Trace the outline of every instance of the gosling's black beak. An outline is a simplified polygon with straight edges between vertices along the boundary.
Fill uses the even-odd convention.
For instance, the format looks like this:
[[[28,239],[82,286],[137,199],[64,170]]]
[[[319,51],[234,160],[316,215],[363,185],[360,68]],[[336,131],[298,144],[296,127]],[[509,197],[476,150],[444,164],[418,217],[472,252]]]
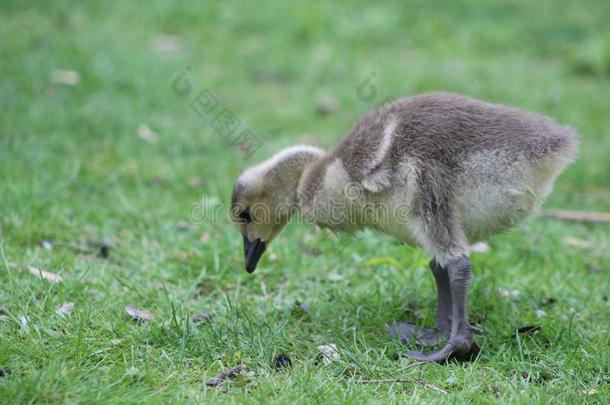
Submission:
[[[266,248],[266,244],[259,238],[255,239],[254,241],[250,241],[246,235],[243,235],[244,249],[246,272],[251,273],[254,271],[259,260]]]

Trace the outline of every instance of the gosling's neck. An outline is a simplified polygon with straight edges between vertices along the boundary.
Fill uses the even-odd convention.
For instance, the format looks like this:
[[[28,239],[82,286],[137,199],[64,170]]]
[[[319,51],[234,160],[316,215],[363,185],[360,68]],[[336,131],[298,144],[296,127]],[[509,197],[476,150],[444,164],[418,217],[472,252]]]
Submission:
[[[341,160],[327,154],[309,163],[304,169],[300,177],[297,192],[297,207],[302,220],[306,223],[318,225],[322,227],[340,231],[354,231],[362,228],[362,224],[350,217],[349,212],[355,212],[352,208],[362,202],[360,198],[351,198],[346,191],[352,184]]]
[[[297,196],[297,206],[301,211],[305,210],[306,211],[310,208],[313,202],[316,191],[319,187],[324,170],[322,170],[322,163],[324,159],[324,155],[311,161],[303,167],[303,169],[298,180],[296,198]]]

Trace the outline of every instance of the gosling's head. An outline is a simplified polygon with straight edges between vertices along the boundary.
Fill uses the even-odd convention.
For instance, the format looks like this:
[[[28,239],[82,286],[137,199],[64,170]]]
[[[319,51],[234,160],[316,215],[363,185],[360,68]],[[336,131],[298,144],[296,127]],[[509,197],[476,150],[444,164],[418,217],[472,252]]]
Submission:
[[[300,178],[305,168],[323,156],[323,151],[315,147],[309,146],[296,146],[285,149],[264,162],[245,170],[238,178],[233,191],[231,206],[231,213],[232,221],[243,236],[245,261],[246,270],[250,273],[254,271],[259,260],[268,245],[288,222],[297,209],[297,190]]]

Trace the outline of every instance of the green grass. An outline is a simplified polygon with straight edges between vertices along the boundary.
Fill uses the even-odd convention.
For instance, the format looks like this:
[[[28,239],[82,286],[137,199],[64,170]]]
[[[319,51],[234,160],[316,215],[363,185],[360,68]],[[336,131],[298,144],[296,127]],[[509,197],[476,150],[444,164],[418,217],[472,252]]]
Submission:
[[[4,0],[0,6],[0,366],[12,372],[0,379],[0,403],[88,403],[251,402],[281,403],[442,402],[608,403],[610,399],[610,307],[609,296],[610,236],[608,226],[532,218],[510,233],[490,240],[490,252],[472,254],[475,271],[471,302],[471,315],[488,333],[478,339],[484,349],[475,363],[442,365],[416,365],[396,355],[410,348],[388,338],[383,325],[397,319],[433,324],[434,289],[425,254],[368,231],[357,238],[330,235],[310,227],[292,225],[275,241],[253,276],[243,270],[241,238],[225,220],[182,229],[190,205],[205,196],[226,204],[236,175],[242,168],[292,143],[311,143],[330,147],[362,113],[385,99],[438,88],[540,111],[576,128],[582,136],[581,158],[561,176],[546,207],[610,211],[610,35],[608,2],[524,1],[482,5],[480,1],[355,3],[345,8],[322,2],[279,2],[266,8],[254,2],[110,2],[44,1],[31,4]],[[262,146],[248,159],[213,131],[209,117],[199,117],[188,104],[206,88],[261,140]],[[236,382],[210,390],[204,383],[222,368],[245,363],[251,372]],[[151,40],[168,33],[182,38],[183,48],[163,55],[150,49]],[[127,303],[152,311],[156,320],[143,326],[132,322],[123,312]],[[318,364],[317,345],[329,343],[338,346],[342,359],[330,365]],[[54,69],[75,69],[82,80],[74,87],[51,81]],[[191,95],[181,96],[172,90],[173,79],[190,66]],[[29,274],[28,265],[62,275],[64,281],[54,284]],[[280,352],[292,358],[293,369],[277,372],[269,364]],[[317,103],[332,96],[339,108],[325,117],[315,112]],[[148,143],[136,134],[141,123],[159,134],[159,143]],[[97,243],[109,237],[116,242],[107,259],[97,257]],[[370,100],[363,98],[358,86],[370,76],[377,95]],[[193,325],[189,319],[202,310],[214,315],[211,323]],[[514,331],[524,325],[541,325],[539,334],[521,336]],[[75,302],[75,311],[67,317],[54,312],[63,302]],[[307,315],[293,310],[297,299],[312,308]],[[41,247],[44,240],[52,242],[52,251]],[[387,380],[363,385],[361,380]],[[518,291],[504,298],[500,291]]]

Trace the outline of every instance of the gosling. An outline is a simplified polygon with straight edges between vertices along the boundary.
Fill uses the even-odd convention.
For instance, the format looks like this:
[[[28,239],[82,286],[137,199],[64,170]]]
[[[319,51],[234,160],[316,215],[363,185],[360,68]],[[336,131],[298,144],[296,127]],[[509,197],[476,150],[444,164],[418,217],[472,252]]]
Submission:
[[[467,302],[471,280],[470,243],[509,229],[538,208],[549,193],[557,176],[577,156],[579,141],[574,131],[548,117],[451,93],[428,93],[405,98],[384,105],[368,113],[355,124],[333,150],[327,153],[314,146],[295,146],[286,149],[260,164],[247,169],[238,177],[232,196],[231,217],[243,236],[246,271],[253,272],[266,247],[296,213],[306,222],[335,230],[352,232],[371,227],[406,243],[423,248],[432,258],[429,265],[437,286],[437,330],[429,330],[406,324],[393,325],[391,330],[403,340],[416,339],[430,343],[447,340],[442,349],[430,352],[410,351],[406,355],[420,362],[444,362],[451,358],[468,359],[479,352],[468,317]]]

